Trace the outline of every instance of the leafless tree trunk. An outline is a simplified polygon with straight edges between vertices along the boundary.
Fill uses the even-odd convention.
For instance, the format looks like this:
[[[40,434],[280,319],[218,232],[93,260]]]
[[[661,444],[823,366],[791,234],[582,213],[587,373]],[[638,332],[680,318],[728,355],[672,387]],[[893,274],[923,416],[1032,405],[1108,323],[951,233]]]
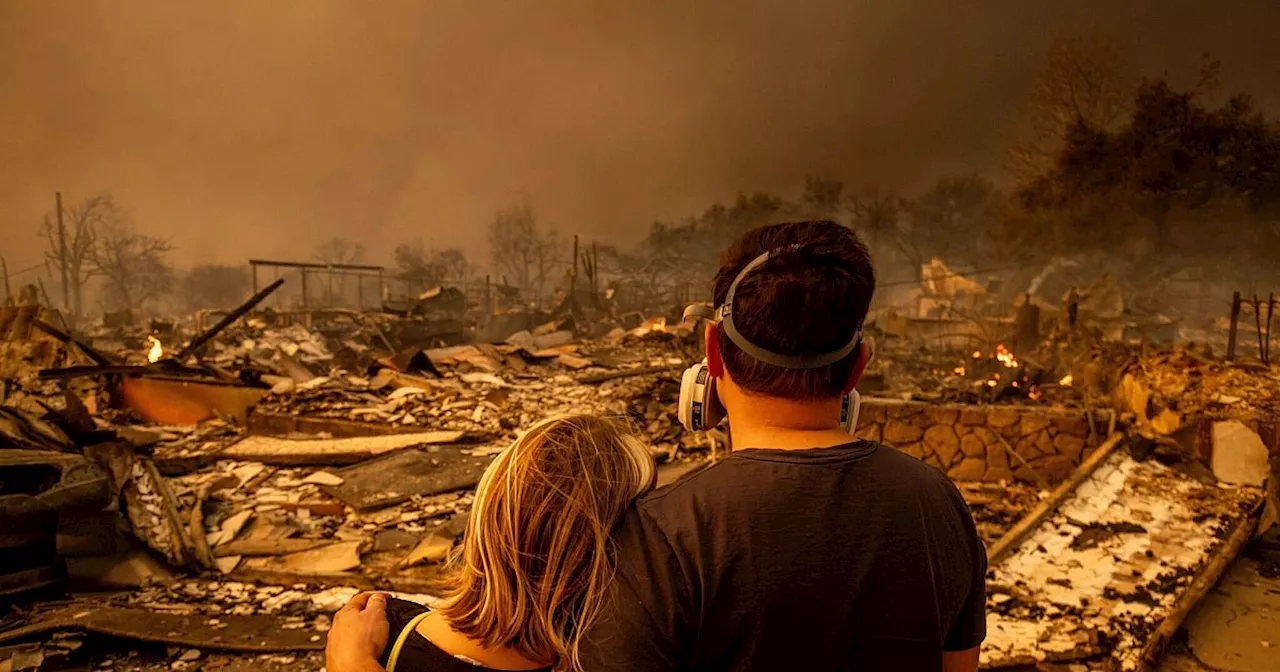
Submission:
[[[1123,119],[1130,107],[1135,84],[1129,73],[1128,63],[1120,46],[1095,35],[1059,37],[1049,49],[1044,68],[1031,92],[1027,123],[1029,127],[1016,141],[1010,153],[1010,168],[1019,179],[1029,179],[1044,172],[1064,142],[1068,130],[1079,121],[1099,130],[1110,130]]]
[[[532,208],[528,203],[516,203],[498,212],[490,226],[491,261],[495,270],[509,279],[526,294],[536,294],[533,302],[540,307],[546,285],[546,279],[559,263],[560,253],[556,232],[542,233]]]
[[[44,218],[40,234],[46,239],[48,247],[45,256],[61,274],[65,306],[77,317],[83,313],[83,287],[97,271],[91,259],[94,254],[99,229],[117,224],[123,216],[110,195],[104,194],[88,198],[79,205],[63,209],[60,192],[57,196],[56,212]]]
[[[131,309],[139,307],[147,301],[158,297],[169,290],[172,272],[164,257],[171,248],[167,241],[137,233],[122,220],[101,225],[97,230],[97,239],[88,260],[92,265],[93,272],[104,277],[121,307]]]

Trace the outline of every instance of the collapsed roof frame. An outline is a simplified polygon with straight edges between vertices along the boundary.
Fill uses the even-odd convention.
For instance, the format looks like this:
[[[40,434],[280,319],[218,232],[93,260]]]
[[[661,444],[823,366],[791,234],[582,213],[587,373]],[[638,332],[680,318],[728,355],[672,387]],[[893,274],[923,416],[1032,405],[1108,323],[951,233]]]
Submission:
[[[343,275],[354,275],[357,279],[357,309],[363,309],[363,278],[368,277],[376,277],[379,302],[383,298],[385,290],[384,280],[385,267],[373,265],[343,264],[334,264],[250,259],[248,263],[251,267],[253,287],[256,294],[259,287],[258,270],[260,266],[275,269],[299,269],[301,277],[301,289],[302,307],[308,308],[308,270],[326,274],[331,286],[334,272],[339,271]]]

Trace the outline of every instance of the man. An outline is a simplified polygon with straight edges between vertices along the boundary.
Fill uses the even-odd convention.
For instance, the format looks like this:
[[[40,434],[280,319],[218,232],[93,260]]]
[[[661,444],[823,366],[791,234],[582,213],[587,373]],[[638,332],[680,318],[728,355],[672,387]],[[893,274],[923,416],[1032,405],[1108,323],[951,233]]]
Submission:
[[[749,232],[726,252],[715,281],[714,300],[721,307],[737,278],[730,314],[735,332],[722,323],[707,327],[706,357],[719,399],[727,413],[733,450],[729,457],[695,475],[643,498],[616,532],[618,566],[609,607],[584,644],[580,659],[585,672],[843,670],[972,672],[978,668],[978,648],[984,636],[986,554],[962,497],[943,473],[897,450],[852,438],[841,426],[842,396],[852,390],[870,358],[870,347],[858,337],[875,288],[869,253],[852,231],[833,222],[804,222],[766,227]],[[834,363],[814,368],[783,368],[757,358],[798,359],[849,348],[851,352]],[[764,262],[742,275],[748,264],[767,254]]]

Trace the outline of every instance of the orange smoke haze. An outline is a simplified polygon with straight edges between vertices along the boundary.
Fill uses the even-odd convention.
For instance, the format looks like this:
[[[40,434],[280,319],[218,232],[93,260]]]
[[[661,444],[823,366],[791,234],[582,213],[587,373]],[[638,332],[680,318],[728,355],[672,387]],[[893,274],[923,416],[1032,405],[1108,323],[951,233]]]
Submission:
[[[542,218],[569,233],[625,244],[640,239],[652,221],[692,214],[743,189],[795,195],[806,173],[912,189],[946,173],[997,169],[1044,48],[1057,33],[1087,20],[1132,45],[1137,64],[1152,72],[1193,70],[1202,50],[1225,61],[1224,90],[1248,90],[1274,109],[1278,99],[1273,64],[1280,62],[1276,2],[1080,3],[806,0],[802,2],[463,2],[286,0],[191,3],[160,0],[0,2],[0,251],[14,268],[38,262],[42,245],[35,228],[59,189],[70,202],[109,190],[144,232],[171,240],[177,264],[244,262],[249,256],[306,259],[316,244],[336,235],[359,239],[369,248],[369,261],[386,262],[398,242],[420,238],[429,245],[462,247],[474,261],[486,263],[485,231],[490,214],[515,198],[529,197]]]

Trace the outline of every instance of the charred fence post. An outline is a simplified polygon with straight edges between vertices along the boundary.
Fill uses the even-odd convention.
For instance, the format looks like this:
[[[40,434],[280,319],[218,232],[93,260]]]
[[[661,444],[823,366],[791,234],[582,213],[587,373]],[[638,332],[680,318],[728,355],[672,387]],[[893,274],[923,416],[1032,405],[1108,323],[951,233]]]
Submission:
[[[308,301],[307,298],[308,295],[307,268],[303,267],[301,272],[302,307],[306,309]]]
[[[1270,363],[1271,329],[1272,323],[1273,313],[1275,305],[1275,299],[1274,292],[1269,293],[1268,308],[1265,332],[1265,344],[1263,361],[1268,364]]]
[[[1253,299],[1252,307],[1255,314],[1255,321],[1258,344],[1259,359],[1265,362],[1265,349],[1263,339],[1263,334],[1261,322],[1261,305],[1257,294],[1255,293]]]
[[[1240,292],[1236,291],[1233,295],[1230,319],[1230,323],[1226,359],[1230,360],[1235,358],[1238,324],[1241,300]]]
[[[0,256],[0,273],[3,273],[4,278],[5,300],[8,304],[12,299],[9,276],[7,268],[7,264],[4,258]]]

